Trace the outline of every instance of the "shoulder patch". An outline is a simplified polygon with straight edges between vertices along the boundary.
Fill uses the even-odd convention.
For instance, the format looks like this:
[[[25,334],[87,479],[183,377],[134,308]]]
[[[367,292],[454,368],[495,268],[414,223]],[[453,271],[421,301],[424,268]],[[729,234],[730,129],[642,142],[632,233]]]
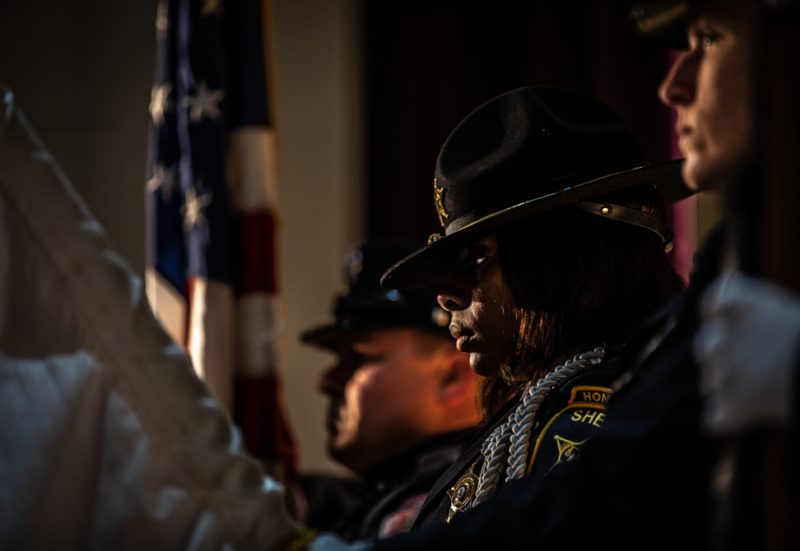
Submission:
[[[425,501],[427,494],[420,494],[407,499],[400,506],[397,510],[383,518],[380,524],[378,535],[379,540],[401,533],[408,532],[413,525]]]
[[[536,439],[532,454],[528,464],[528,475],[546,476],[556,464],[573,460],[578,457],[582,445],[591,438],[604,421],[606,405],[612,393],[612,389],[599,386],[578,386],[572,389],[568,405],[548,420]]]

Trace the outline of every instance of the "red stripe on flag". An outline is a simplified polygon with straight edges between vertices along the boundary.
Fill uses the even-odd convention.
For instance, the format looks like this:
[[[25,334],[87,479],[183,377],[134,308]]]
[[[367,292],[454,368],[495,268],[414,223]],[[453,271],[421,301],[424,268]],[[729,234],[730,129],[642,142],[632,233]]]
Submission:
[[[275,262],[276,255],[275,246],[275,239],[277,222],[272,212],[266,211],[245,211],[233,215],[232,224],[233,279],[234,289],[237,295],[255,292],[275,293],[277,288]]]
[[[241,429],[246,447],[251,454],[265,462],[279,462],[285,465],[288,479],[299,481],[298,452],[293,437],[284,418],[283,405],[280,400],[279,381],[273,376],[238,376],[235,384],[234,421]]]

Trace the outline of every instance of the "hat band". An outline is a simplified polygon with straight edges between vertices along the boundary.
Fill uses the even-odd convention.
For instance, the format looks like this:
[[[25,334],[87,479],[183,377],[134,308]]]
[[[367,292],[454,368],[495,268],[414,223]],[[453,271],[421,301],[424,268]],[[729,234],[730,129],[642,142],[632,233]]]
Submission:
[[[609,174],[584,182],[575,186],[569,187],[550,194],[526,200],[481,216],[482,212],[486,212],[485,210],[468,213],[451,222],[445,229],[445,235],[448,236],[454,233],[517,209],[554,197],[585,187],[599,181],[647,168],[647,164],[641,166]]]
[[[672,248],[674,237],[674,232],[670,229],[660,220],[656,217],[640,210],[609,203],[597,203],[584,201],[574,203],[576,206],[586,212],[599,216],[621,222],[634,225],[650,231],[658,235],[664,244],[665,250],[668,253]]]

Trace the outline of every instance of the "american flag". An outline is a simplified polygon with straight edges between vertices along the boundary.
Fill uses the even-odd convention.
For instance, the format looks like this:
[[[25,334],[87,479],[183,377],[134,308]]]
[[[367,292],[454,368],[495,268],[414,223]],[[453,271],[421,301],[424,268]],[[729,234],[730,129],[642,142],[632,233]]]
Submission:
[[[278,195],[277,141],[270,45],[270,0],[161,0],[157,15],[158,54],[150,107],[152,129],[147,188],[149,220],[147,294],[155,314],[174,340],[187,350],[196,371],[239,424],[249,451],[261,459],[274,474],[292,484],[298,480],[296,450],[282,411],[277,373],[279,364],[278,343],[281,325],[279,296],[277,292],[275,251]]]

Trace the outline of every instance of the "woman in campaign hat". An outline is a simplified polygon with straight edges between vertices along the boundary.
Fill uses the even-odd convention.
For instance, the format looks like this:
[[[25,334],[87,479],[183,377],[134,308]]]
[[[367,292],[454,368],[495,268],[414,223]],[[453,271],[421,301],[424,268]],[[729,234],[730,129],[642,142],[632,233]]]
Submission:
[[[450,329],[460,349],[469,353],[473,370],[486,377],[481,396],[485,422],[481,434],[434,486],[415,526],[451,518],[488,498],[501,482],[526,475],[542,477],[557,465],[577,458],[582,444],[602,425],[606,404],[618,375],[612,357],[619,354],[627,337],[647,317],[684,287],[667,258],[674,234],[666,226],[666,205],[692,194],[680,179],[680,161],[651,167],[626,123],[615,111],[598,100],[573,91],[546,87],[529,87],[502,94],[475,110],[454,130],[439,153],[434,182],[434,204],[445,232],[432,235],[427,246],[402,259],[383,276],[384,287],[403,289],[443,282],[438,302],[453,314]]]

